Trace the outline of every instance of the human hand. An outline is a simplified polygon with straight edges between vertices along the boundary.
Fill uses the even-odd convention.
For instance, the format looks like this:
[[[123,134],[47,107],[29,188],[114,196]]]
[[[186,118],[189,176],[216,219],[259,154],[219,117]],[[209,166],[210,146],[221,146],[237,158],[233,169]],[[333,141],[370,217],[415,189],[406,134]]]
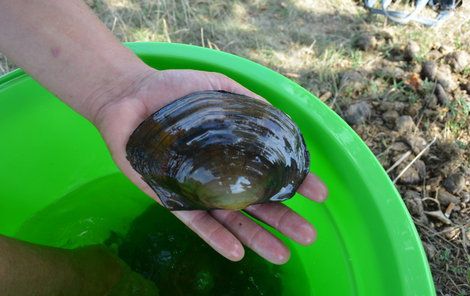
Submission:
[[[0,1],[0,50],[24,69],[59,98],[79,113],[91,120],[100,130],[116,163],[127,176],[145,192],[158,201],[155,194],[132,168],[126,158],[125,146],[132,131],[148,116],[173,100],[195,91],[206,90],[223,90],[253,96],[257,96],[221,74],[193,71],[166,71],[156,72],[145,65],[129,50],[120,44],[106,27],[90,10],[82,0],[48,1],[46,6],[42,1]],[[273,263],[283,263],[289,259],[289,251],[280,241],[240,212],[215,210],[209,212],[203,211],[177,212],[173,213],[198,234],[216,250],[229,259],[238,260],[243,257],[243,243]],[[287,236],[303,244],[308,244],[314,240],[315,232],[309,223],[282,204],[272,203],[247,207],[245,212],[271,225]],[[326,197],[326,187],[314,176],[309,174],[298,192],[312,200],[321,201]]]
[[[132,168],[126,157],[126,152],[125,148],[130,135],[139,124],[154,112],[173,101],[192,92],[204,90],[222,90],[242,94],[260,99],[260,97],[223,75],[216,73],[187,70],[178,70],[156,71],[148,68],[129,83],[116,85],[114,90],[106,92],[114,96],[107,98],[105,93],[94,99],[99,105],[93,107],[94,113],[89,116],[101,132],[111,152],[113,159],[123,172],[127,176],[141,189],[155,200],[160,203],[159,199],[150,187],[142,180],[140,175]],[[172,213],[177,217],[217,251],[228,259],[235,261],[240,260],[244,254],[243,244],[252,249],[261,256],[270,261],[277,264],[285,263],[289,259],[290,253],[286,246],[277,238],[239,211],[216,210],[204,211],[176,211]],[[309,222],[281,203],[269,203],[249,206],[244,212],[272,226],[285,235],[302,244],[306,245],[312,243],[317,235]],[[309,174],[299,189],[299,193],[312,200],[320,202],[326,198],[327,192],[326,187],[316,176]]]

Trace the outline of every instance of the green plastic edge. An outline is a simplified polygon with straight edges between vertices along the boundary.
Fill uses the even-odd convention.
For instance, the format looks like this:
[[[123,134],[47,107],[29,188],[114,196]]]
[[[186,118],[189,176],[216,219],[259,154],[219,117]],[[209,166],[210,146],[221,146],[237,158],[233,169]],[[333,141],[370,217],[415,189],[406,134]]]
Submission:
[[[397,190],[376,158],[367,146],[351,127],[338,115],[333,111],[327,107],[313,95],[303,88],[284,76],[266,67],[256,63],[229,53],[218,51],[218,54],[227,58],[240,65],[240,67],[247,67],[254,68],[262,74],[257,74],[261,77],[263,72],[276,80],[271,79],[270,83],[277,84],[289,84],[295,91],[312,100],[308,103],[315,105],[320,105],[327,108],[325,115],[333,123],[332,128],[339,125],[343,130],[348,129],[351,136],[351,140],[359,147],[360,153],[354,154],[357,163],[368,163],[368,167],[372,167],[375,172],[381,174],[376,179],[385,180],[387,184],[379,184],[382,185],[387,185],[387,189],[392,191],[396,201],[400,203],[402,210],[403,216],[400,220],[404,228],[411,226],[412,230],[411,234],[415,244],[419,249],[421,264],[417,265],[410,265],[411,262],[399,255],[403,245],[390,239],[391,247],[397,261],[397,265],[402,275],[422,272],[424,267],[426,282],[427,280],[428,291],[407,291],[413,293],[409,295],[424,295],[429,292],[436,295],[432,277],[428,262],[420,239],[411,217]],[[160,54],[164,53],[168,57],[174,56],[176,58],[180,57],[179,51],[191,50],[191,60],[207,60],[206,52],[214,50],[191,45],[172,43],[148,42],[130,42],[124,44],[142,58],[153,56],[157,53]],[[30,77],[21,69],[17,69],[0,77],[0,89],[4,87],[18,79],[22,79]],[[363,180],[371,177],[365,168],[361,166],[357,166],[357,172]],[[380,192],[376,183],[368,185],[368,190],[378,193],[383,194],[383,187]],[[400,225],[392,225],[385,220],[384,224],[388,233],[393,232],[392,228],[400,228]],[[302,108],[305,102],[299,101],[292,102],[298,106],[296,107]],[[375,205],[378,210],[385,213],[387,210]]]
[[[28,75],[21,69],[19,68],[12,71],[1,76],[0,77],[0,88],[2,88],[6,86],[6,85],[14,80],[19,77],[22,78],[22,76]]]

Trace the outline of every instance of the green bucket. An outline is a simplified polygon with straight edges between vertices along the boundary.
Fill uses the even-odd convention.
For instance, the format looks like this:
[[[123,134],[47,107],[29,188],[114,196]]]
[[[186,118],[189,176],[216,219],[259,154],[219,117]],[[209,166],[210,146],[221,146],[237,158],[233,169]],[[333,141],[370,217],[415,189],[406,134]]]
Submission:
[[[294,283],[313,295],[435,295],[434,287],[427,260],[414,225],[398,193],[381,166],[369,149],[344,121],[319,100],[303,88],[279,74],[253,62],[227,53],[188,45],[159,43],[128,43],[129,47],[146,63],[158,69],[195,69],[223,73],[265,98],[291,116],[301,129],[311,154],[311,170],[324,180],[330,191],[328,202],[317,204],[301,197],[295,197],[286,203],[313,223],[318,231],[318,239],[313,245],[306,247],[289,242],[306,275],[307,283]],[[125,232],[132,221],[153,202],[122,176],[112,161],[103,141],[95,128],[21,70],[17,70],[0,78],[0,180],[0,234],[46,245],[73,248],[81,245],[101,243],[113,232]],[[106,198],[115,199],[116,203],[110,203]],[[60,202],[64,197],[69,201],[65,204]]]

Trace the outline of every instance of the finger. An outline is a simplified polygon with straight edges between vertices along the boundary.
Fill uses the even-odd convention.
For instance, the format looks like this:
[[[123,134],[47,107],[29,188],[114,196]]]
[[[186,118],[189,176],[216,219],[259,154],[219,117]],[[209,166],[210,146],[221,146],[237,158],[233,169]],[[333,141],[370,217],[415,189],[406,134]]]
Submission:
[[[247,89],[234,81],[230,81],[233,83],[228,86],[228,91],[245,95],[262,101],[266,103],[270,104],[267,100],[255,93]]]
[[[260,220],[270,225],[288,237],[303,245],[307,245],[313,242],[316,238],[316,232],[310,223],[288,207],[280,203],[267,203],[263,204],[253,205],[246,208],[245,211]]]
[[[290,256],[290,252],[284,244],[278,239],[262,227],[238,211],[214,210],[210,214],[229,230],[244,244],[265,259],[275,264],[282,264],[288,261]]]
[[[242,259],[244,255],[244,249],[240,242],[234,235],[218,222],[206,211],[176,211],[172,213],[197,234],[216,251],[231,261],[238,261]]]
[[[324,183],[316,176],[310,173],[309,173],[297,191],[302,195],[312,200],[319,202],[321,202],[325,200],[328,194],[328,191]]]
[[[220,88],[227,91],[244,95],[260,100],[266,103],[270,104],[267,100],[255,93],[244,87],[240,84],[234,80],[224,75],[218,73],[216,74],[221,83]]]

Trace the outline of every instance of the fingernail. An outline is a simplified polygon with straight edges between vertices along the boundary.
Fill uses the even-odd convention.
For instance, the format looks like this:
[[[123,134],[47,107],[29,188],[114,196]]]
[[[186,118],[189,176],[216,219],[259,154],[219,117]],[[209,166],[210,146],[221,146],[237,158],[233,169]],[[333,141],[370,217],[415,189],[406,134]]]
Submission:
[[[288,249],[287,251],[279,252],[272,254],[268,260],[273,263],[279,265],[284,264],[289,260],[290,256],[290,252]]]
[[[322,201],[323,201],[327,198],[328,194],[328,190],[326,186],[322,183],[320,185],[319,199]]]
[[[304,245],[308,245],[314,242],[316,238],[316,232],[313,228],[312,226],[307,224],[302,226],[301,227],[300,231],[298,231],[298,236],[296,239],[298,242]]]
[[[234,261],[240,261],[244,256],[244,249],[242,245],[240,244],[234,244],[230,253],[231,260]]]

